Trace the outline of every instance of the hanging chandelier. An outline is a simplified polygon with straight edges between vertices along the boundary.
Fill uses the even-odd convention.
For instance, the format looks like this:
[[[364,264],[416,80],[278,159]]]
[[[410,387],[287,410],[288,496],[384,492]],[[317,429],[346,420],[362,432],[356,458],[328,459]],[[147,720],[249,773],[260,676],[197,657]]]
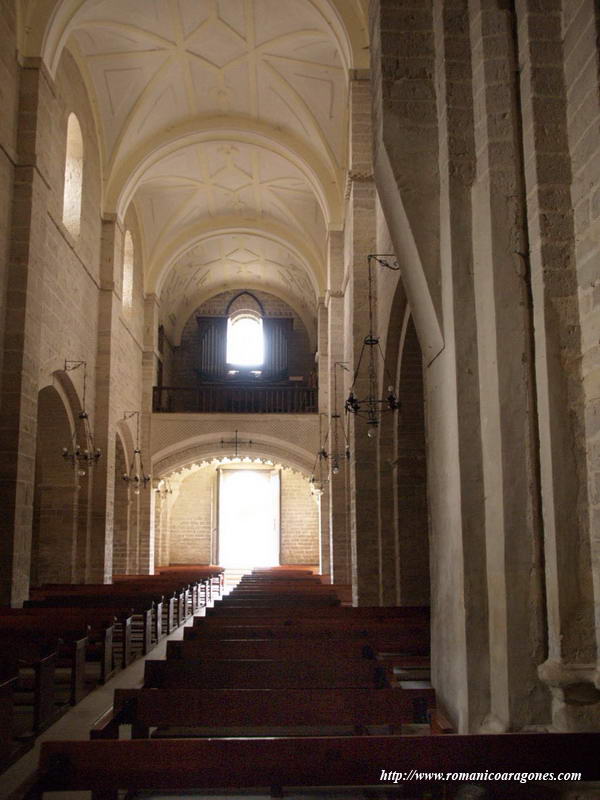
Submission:
[[[89,469],[95,465],[101,456],[101,450],[95,447],[94,441],[87,412],[85,409],[86,403],[87,361],[65,360],[64,372],[73,371],[83,366],[83,376],[82,409],[78,415],[83,431],[84,442],[82,447],[78,441],[78,430],[74,430],[71,444],[71,448],[63,447],[62,452],[62,457],[77,467],[79,476],[84,477]]]
[[[331,472],[334,476],[339,474],[343,461],[350,459],[350,450],[347,432],[342,428],[344,439],[344,447],[340,447],[339,427],[341,416],[335,406],[331,418],[333,422],[332,449],[328,451],[327,446],[330,431],[328,430],[323,441],[322,430],[322,417],[326,415],[322,412],[319,416],[319,449],[317,453],[310,482],[314,493],[322,494],[325,485],[330,480],[323,476],[323,461],[329,461],[331,465]],[[347,370],[344,362],[334,362],[334,402],[337,402],[337,367]]]
[[[339,429],[341,422],[341,416],[337,408],[337,398],[338,394],[337,385],[337,367],[348,372],[346,362],[334,362],[334,409],[331,418],[333,422],[332,451],[327,454],[331,464],[331,470],[333,475],[339,474],[343,460],[349,461],[350,455],[349,439],[346,430],[342,427],[344,442],[343,449],[340,445]]]
[[[140,411],[132,411],[124,414],[123,420],[127,420],[136,415],[136,444],[128,473],[124,473],[122,477],[129,485],[133,486],[133,493],[138,496],[141,490],[146,488],[151,479],[151,477],[145,473],[140,445]]]
[[[322,495],[324,490],[325,485],[329,480],[323,476],[323,462],[328,456],[325,446],[327,442],[327,434],[323,442],[322,431],[322,419],[325,413],[319,412],[319,449],[316,455],[312,473],[309,481],[311,485],[311,490],[314,495]]]
[[[368,289],[369,329],[368,334],[364,339],[350,391],[345,403],[345,411],[365,419],[368,427],[367,435],[372,439],[375,435],[383,413],[397,410],[401,407],[395,393],[391,376],[385,365],[385,359],[380,346],[380,338],[374,331],[373,310],[372,260],[388,269],[396,271],[400,269],[394,254],[369,254],[368,259]],[[366,397],[358,398],[354,389],[359,378],[363,357],[367,363],[367,369],[368,388]],[[378,397],[377,357],[380,357],[384,367],[384,372],[389,381],[385,397]]]

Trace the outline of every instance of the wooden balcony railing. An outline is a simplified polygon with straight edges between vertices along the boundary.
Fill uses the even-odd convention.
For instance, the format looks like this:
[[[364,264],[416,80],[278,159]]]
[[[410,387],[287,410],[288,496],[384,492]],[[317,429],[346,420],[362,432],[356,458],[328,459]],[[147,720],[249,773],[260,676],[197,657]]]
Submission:
[[[153,387],[153,411],[159,413],[317,413],[318,409],[317,389],[298,386],[267,385],[263,386],[228,386],[207,384],[197,388]]]

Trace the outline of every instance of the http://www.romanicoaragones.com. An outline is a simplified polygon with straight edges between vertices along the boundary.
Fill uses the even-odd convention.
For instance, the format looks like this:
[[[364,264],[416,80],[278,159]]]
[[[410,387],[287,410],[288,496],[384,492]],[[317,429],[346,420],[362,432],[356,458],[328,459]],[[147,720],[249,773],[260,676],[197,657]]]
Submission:
[[[581,773],[575,772],[556,773],[552,772],[513,772],[501,771],[445,772],[426,772],[413,769],[408,771],[396,771],[381,769],[380,782],[387,782],[396,784],[401,782],[428,781],[454,782],[473,781],[493,781],[526,783],[536,781],[581,781]]]

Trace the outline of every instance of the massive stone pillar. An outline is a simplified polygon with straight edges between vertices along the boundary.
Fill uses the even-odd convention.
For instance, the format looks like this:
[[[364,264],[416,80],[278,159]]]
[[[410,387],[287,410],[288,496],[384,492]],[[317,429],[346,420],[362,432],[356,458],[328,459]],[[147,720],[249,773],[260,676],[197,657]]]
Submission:
[[[53,100],[53,88],[50,79],[41,63],[21,68],[18,121],[17,164],[14,169],[13,209],[6,293],[4,352],[2,379],[3,392],[0,413],[1,469],[0,476],[0,500],[3,512],[0,516],[0,602],[18,605],[28,596],[29,581],[39,368],[44,266],[46,257],[46,239],[47,211],[50,200],[50,174],[49,157],[54,151],[42,137],[48,126],[47,116]]]
[[[402,501],[398,491],[400,472],[399,466],[402,454],[399,448],[399,427],[404,415],[406,398],[400,395],[401,358],[406,320],[408,312],[405,293],[398,271],[380,268],[377,272],[377,291],[378,333],[381,337],[381,346],[385,356],[385,364],[381,366],[380,385],[384,388],[391,384],[401,405],[400,410],[383,414],[379,428],[378,447],[379,473],[378,477],[379,509],[378,517],[380,574],[379,579],[380,603],[385,606],[403,604],[400,588],[400,569],[399,550]],[[385,235],[378,235],[378,252],[392,255],[393,250],[386,228]],[[384,225],[383,219],[378,215],[378,228]]]
[[[520,146],[520,127],[515,78],[517,67],[513,37],[513,13],[485,0],[472,0],[470,6],[476,171],[472,194],[474,265],[483,460],[484,467],[487,592],[490,619],[489,630],[490,688],[489,712],[482,724],[486,730],[504,731],[547,721],[547,695],[537,677],[537,666],[543,658],[544,622],[541,565],[541,532],[537,474],[536,407],[533,380],[532,326],[524,192]],[[464,117],[454,119],[456,126],[464,125]]]
[[[578,286],[582,355],[582,375],[585,409],[585,425],[587,464],[587,498],[595,601],[596,661],[600,650],[600,505],[600,342],[598,335],[598,321],[600,314],[600,168],[599,140],[596,133],[600,112],[600,8],[595,0],[583,0],[578,4],[564,1],[562,33],[567,108],[567,130],[572,171],[571,200],[574,211],[575,254]],[[600,690],[600,670],[596,671],[596,687]]]
[[[368,256],[374,252],[376,237],[375,209],[376,193],[372,170],[371,88],[369,72],[364,74],[355,75],[350,86],[350,187],[346,218],[346,265],[348,272],[347,298],[349,314],[346,332],[348,365],[356,376],[354,393],[360,400],[370,395],[368,352],[366,348],[357,374],[364,339],[369,333],[369,305]],[[350,441],[351,449],[349,482],[353,601],[354,605],[377,605],[379,601],[379,548],[376,533],[378,498],[377,476],[378,458],[376,437],[370,438],[365,419],[352,415],[350,419]],[[373,308],[375,311],[376,294],[373,290]]]
[[[452,4],[426,2],[402,3],[391,0],[375,0],[371,4],[371,44],[374,97],[374,168],[378,191],[407,296],[425,364],[428,489],[431,528],[432,648],[433,680],[440,699],[461,731],[477,730],[488,710],[488,626],[486,596],[483,496],[479,417],[477,351],[473,292],[468,160],[472,158],[472,124],[468,112],[458,127],[459,109],[470,96],[466,5]],[[454,40],[446,29],[455,24]],[[444,57],[448,58],[448,72],[443,69]]]
[[[540,467],[545,548],[544,552],[548,634],[548,658],[539,672],[553,690],[553,724],[559,729],[570,729],[600,722],[600,695],[582,697],[581,684],[594,682],[596,653],[594,630],[592,567],[587,496],[587,471],[585,429],[585,400],[581,354],[591,343],[597,344],[597,324],[594,318],[593,335],[583,340],[580,322],[574,223],[571,195],[572,167],[580,173],[572,188],[576,194],[587,181],[588,158],[597,147],[597,132],[569,148],[563,45],[560,10],[550,13],[530,0],[516,0],[517,13],[524,157],[535,337],[535,352],[540,448]],[[580,22],[565,46],[577,49],[581,31]],[[594,22],[594,11],[590,3],[586,9]],[[571,71],[573,58],[567,64]]]
[[[94,583],[110,582],[112,575],[114,483],[115,479],[115,433],[117,421],[116,394],[118,389],[117,364],[118,323],[121,300],[119,294],[121,261],[123,246],[123,233],[116,219],[103,220],[101,241],[100,286],[98,306],[98,339],[96,372],[95,443],[102,451],[103,456],[94,468],[92,496],[91,530],[87,569],[85,578],[87,582]]]

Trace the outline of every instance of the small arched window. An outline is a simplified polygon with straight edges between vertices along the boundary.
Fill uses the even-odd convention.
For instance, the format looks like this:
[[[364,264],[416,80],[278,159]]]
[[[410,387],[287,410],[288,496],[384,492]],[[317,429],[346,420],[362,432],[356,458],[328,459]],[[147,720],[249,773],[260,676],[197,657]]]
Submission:
[[[68,118],[64,186],[63,209],[63,223],[71,235],[75,238],[79,236],[80,230],[82,194],[83,166],[83,141],[80,125],[75,114],[71,113]]]
[[[257,314],[250,311],[241,311],[228,318],[227,349],[226,359],[228,364],[239,366],[261,366],[264,361],[264,344],[262,318]]]
[[[134,258],[134,250],[133,239],[129,230],[127,230],[124,237],[123,258],[122,285],[122,304],[125,309],[131,309],[133,301],[133,280]]]

